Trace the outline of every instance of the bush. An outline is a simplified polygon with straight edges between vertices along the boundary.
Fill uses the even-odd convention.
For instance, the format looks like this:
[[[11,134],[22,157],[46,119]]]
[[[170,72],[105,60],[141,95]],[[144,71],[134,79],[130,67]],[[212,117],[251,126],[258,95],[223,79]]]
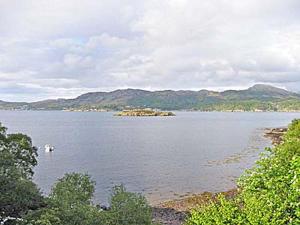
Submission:
[[[52,204],[60,206],[64,206],[68,207],[77,204],[87,205],[91,204],[92,199],[95,187],[95,182],[91,180],[90,176],[86,174],[72,173],[68,173],[70,174],[65,174],[63,178],[59,179],[52,189],[50,196],[49,194],[49,198]]]
[[[240,210],[236,201],[232,200],[228,200],[222,195],[220,195],[217,202],[212,202],[206,206],[204,206],[198,209],[192,211],[190,217],[187,221],[187,225],[210,224],[218,225],[229,224],[243,224],[244,216],[245,215],[241,214]]]
[[[152,224],[151,219],[151,209],[148,204],[144,196],[138,194],[127,192],[123,185],[114,187],[111,199],[111,209],[108,213],[110,218],[110,224],[119,225],[148,225]]]
[[[47,207],[41,209],[30,213],[24,218],[23,224],[30,225],[94,225],[92,224],[102,225],[106,223],[102,222],[101,213],[96,207],[92,205],[91,200],[93,195],[94,189],[94,183],[88,175],[75,173],[70,173],[72,174],[67,174],[55,184],[47,200]]]
[[[95,183],[91,180],[89,176],[83,174],[74,173],[70,174],[67,174],[55,184],[47,200],[48,206],[39,210],[33,211],[26,216],[21,224],[24,225],[151,225],[151,210],[145,198],[139,194],[127,192],[123,186],[116,186],[113,190],[111,200],[111,208],[107,211],[102,211],[92,204],[91,200],[93,195]]]

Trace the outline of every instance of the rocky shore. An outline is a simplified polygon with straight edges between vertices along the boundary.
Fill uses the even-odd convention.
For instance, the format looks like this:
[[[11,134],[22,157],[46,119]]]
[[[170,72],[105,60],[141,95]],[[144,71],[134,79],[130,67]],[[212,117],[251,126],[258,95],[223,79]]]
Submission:
[[[227,198],[232,198],[237,195],[238,189],[232,189],[227,191],[218,193],[206,192],[199,194],[195,194],[185,198],[167,201],[152,207],[153,211],[153,221],[165,225],[179,225],[183,224],[186,218],[191,210],[209,203],[216,200],[219,194],[223,194]]]
[[[285,133],[287,132],[287,128],[286,127],[282,127],[280,128],[266,128],[265,131],[264,137],[266,137],[270,139],[271,139],[273,145],[276,145],[281,143],[282,142],[282,138],[284,134]]]
[[[218,193],[206,192],[200,194],[196,194],[180,199],[172,200],[164,202],[152,207],[153,213],[153,221],[159,224],[168,225],[182,225],[191,210],[203,205],[207,204],[212,201],[215,201],[219,194],[223,194],[227,198],[233,198],[238,194],[238,189],[232,189],[227,191]],[[288,129],[284,127],[279,128],[266,128],[265,131],[264,136],[271,139],[274,146],[282,142],[282,138],[284,134]]]

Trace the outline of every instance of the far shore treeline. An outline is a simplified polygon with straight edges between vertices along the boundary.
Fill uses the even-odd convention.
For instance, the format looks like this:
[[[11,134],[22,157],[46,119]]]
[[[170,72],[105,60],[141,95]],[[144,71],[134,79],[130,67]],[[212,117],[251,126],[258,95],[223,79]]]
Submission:
[[[33,146],[30,138],[24,134],[8,134],[7,129],[0,124],[0,224],[11,225],[144,225],[158,224],[153,222],[151,208],[144,197],[139,194],[127,192],[123,186],[113,187],[109,208],[103,208],[93,203],[92,199],[95,188],[95,183],[89,175],[85,174],[71,173],[67,174],[53,185],[51,192],[48,196],[42,195],[36,184],[32,181],[33,169],[37,164],[37,149]],[[215,199],[198,206],[190,212],[186,220],[185,225],[229,224],[238,225],[250,224],[271,225],[300,224],[300,119],[292,121],[280,143],[271,148],[267,148],[253,168],[245,172],[238,181],[238,193],[233,197],[227,198],[222,195]]]
[[[147,108],[163,110],[188,110],[211,111],[282,111],[286,112],[295,111],[300,111],[300,94],[295,93],[282,89],[267,85],[257,84],[245,90],[229,90],[221,92],[205,90],[195,91],[184,90],[180,91],[167,90],[161,91],[148,91],[137,89],[131,89],[117,90],[110,92],[95,92],[83,94],[73,99],[67,99],[47,100],[29,103],[23,102],[8,102],[0,101],[0,109],[5,110],[56,110],[79,111],[118,111],[126,109],[142,109]]]

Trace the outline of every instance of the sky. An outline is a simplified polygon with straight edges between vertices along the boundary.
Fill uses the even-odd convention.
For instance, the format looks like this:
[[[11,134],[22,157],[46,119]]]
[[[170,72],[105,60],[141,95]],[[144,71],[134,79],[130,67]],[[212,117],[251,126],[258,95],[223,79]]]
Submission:
[[[214,90],[243,89],[257,83],[269,84],[300,93],[300,0],[118,0],[0,0],[0,99],[7,101],[35,101],[51,98],[71,98],[87,92],[96,91],[109,91],[122,88],[137,88],[149,90],[178,89],[192,90],[209,89]]]

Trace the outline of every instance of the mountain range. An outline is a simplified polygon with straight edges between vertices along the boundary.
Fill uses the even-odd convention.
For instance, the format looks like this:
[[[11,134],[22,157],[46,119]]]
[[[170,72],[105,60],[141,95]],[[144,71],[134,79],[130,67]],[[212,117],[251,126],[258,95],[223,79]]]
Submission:
[[[229,90],[221,92],[205,90],[195,91],[184,90],[176,91],[172,90],[154,91],[149,91],[137,89],[123,89],[110,92],[93,92],[84,94],[72,99],[62,99],[38,101],[30,103],[22,102],[8,102],[0,101],[0,109],[21,110],[82,110],[86,111],[95,110],[121,110],[127,108],[152,108],[164,110],[189,110],[212,111],[300,111],[300,94],[295,93],[279,88],[268,85],[261,84],[257,84],[245,90]]]

